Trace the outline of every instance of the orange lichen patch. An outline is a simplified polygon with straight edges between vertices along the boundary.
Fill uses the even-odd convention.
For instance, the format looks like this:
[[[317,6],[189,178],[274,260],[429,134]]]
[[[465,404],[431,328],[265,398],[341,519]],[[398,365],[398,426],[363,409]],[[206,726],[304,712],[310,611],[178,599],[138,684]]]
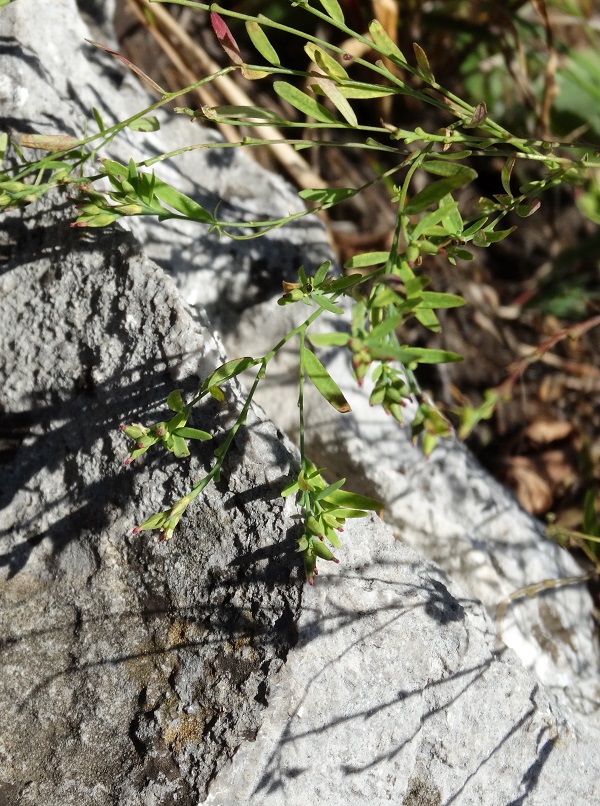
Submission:
[[[183,714],[165,729],[163,737],[166,744],[177,750],[181,750],[184,746],[192,744],[201,744],[203,741],[205,728],[209,720],[210,715],[201,708],[197,713],[191,714]]]

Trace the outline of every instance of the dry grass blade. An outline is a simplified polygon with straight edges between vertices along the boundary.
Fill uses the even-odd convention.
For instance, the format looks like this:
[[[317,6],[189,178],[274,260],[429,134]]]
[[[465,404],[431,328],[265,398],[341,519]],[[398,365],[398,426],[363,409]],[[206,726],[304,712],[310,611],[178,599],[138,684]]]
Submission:
[[[149,84],[155,91],[161,95],[165,95],[165,91],[145,73],[128,59],[110,48],[101,44],[88,39],[84,40],[91,45],[103,51],[122,62],[125,66],[141,78],[145,82]]]
[[[524,598],[532,598],[545,591],[561,587],[580,584],[588,581],[598,574],[598,569],[594,570],[580,576],[545,580],[522,588],[516,591],[499,603],[496,613],[496,621],[497,637],[498,641],[502,641],[502,626],[508,607],[517,601]]]

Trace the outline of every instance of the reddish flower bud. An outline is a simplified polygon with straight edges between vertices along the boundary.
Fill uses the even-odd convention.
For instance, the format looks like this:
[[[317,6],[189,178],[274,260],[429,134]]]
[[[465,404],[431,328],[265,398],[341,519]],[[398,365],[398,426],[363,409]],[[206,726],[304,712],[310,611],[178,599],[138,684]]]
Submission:
[[[128,466],[131,464],[132,460],[131,456],[130,458],[129,456],[124,462],[125,465]]]
[[[139,526],[135,526],[132,531],[133,534],[136,535],[141,531]]]

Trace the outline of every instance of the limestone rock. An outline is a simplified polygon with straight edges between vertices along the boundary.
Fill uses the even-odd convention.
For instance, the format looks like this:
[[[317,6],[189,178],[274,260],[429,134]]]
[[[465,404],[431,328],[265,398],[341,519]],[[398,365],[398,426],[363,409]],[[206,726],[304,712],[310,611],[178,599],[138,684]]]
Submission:
[[[1,466],[1,617],[3,683],[0,689],[0,779],[19,790],[21,805],[196,803],[223,762],[257,732],[269,695],[270,681],[293,645],[302,582],[294,567],[293,524],[278,493],[293,465],[279,432],[252,410],[234,445],[219,486],[209,486],[181,523],[172,543],[159,544],[156,532],[132,535],[132,526],[181,497],[208,470],[215,444],[205,443],[186,461],[148,453],[128,470],[122,463],[129,450],[118,423],[164,419],[164,397],[177,386],[192,394],[199,380],[224,359],[210,330],[193,318],[164,272],[147,260],[127,233],[101,232],[86,240],[54,214],[7,221],[3,246],[13,254],[0,279],[0,402],[5,434],[12,437]],[[192,424],[214,433],[216,442],[239,413],[243,399],[235,386],[224,404],[200,405]]]
[[[149,454],[127,471],[123,466],[127,443],[117,429],[122,421],[162,419],[165,398],[174,387],[192,394],[201,378],[226,358],[211,323],[200,309],[190,310],[168,278],[121,228],[82,234],[71,228],[60,202],[52,209],[42,204],[3,218],[0,234],[0,585],[3,683],[0,687],[0,800],[15,806],[195,806],[200,802],[299,806],[314,797],[342,804],[375,803],[489,805],[556,802],[571,806],[598,802],[598,731],[571,713],[561,690],[569,674],[577,706],[585,696],[595,708],[597,669],[588,621],[565,600],[558,604],[563,643],[547,677],[556,693],[540,685],[511,651],[497,644],[493,627],[473,594],[466,594],[443,572],[400,544],[376,518],[348,526],[339,570],[324,566],[313,591],[303,586],[293,551],[298,532],[293,502],[283,502],[278,492],[297,466],[283,434],[253,407],[230,452],[220,484],[208,486],[182,521],[172,542],[160,544],[152,534],[131,535],[132,525],[181,496],[213,462],[213,443],[201,443],[188,460]],[[485,518],[501,523],[490,559],[504,564],[500,546],[515,522],[528,549],[509,565],[536,554],[538,531],[462,452],[437,455],[426,464],[397,431],[392,439],[357,392],[351,401],[357,416],[322,422],[311,438],[315,453],[322,439],[335,469],[389,497],[394,519],[412,534],[440,533],[440,555],[460,556],[449,539],[459,535],[474,551],[492,530]],[[71,0],[44,4],[44,26],[33,25],[40,3],[21,0],[0,11],[6,47],[0,56],[0,95],[11,128],[76,133],[93,103],[108,120],[148,103],[134,84],[102,57],[64,46],[88,35]],[[268,279],[326,254],[322,228],[308,221],[289,251],[285,229],[277,243],[259,240],[249,253],[200,229],[160,229],[140,220],[132,229],[148,250],[169,264],[195,302],[205,299],[212,314],[256,304],[274,292]],[[290,208],[290,189],[241,158],[238,164],[199,159],[164,167],[163,176],[206,204],[222,197],[232,213],[254,217]],[[223,406],[213,401],[198,407],[192,424],[221,437],[239,414],[244,393],[232,383]],[[120,159],[174,148],[171,126],[182,125],[165,114],[159,135],[129,135],[111,156]],[[556,638],[539,632],[534,639],[556,648]],[[455,499],[474,488],[476,505]],[[344,367],[332,367],[345,386]],[[477,527],[464,528],[473,513]]]
[[[369,524],[355,523],[350,527],[343,565],[304,594],[298,644],[281,671],[269,705],[269,714],[253,743],[245,744],[211,784],[207,802],[216,806],[289,806],[320,800],[338,806],[352,803],[419,805],[504,806],[508,804],[593,804],[600,795],[595,730],[576,728],[557,707],[555,699],[524,669],[513,653],[495,642],[495,631],[478,602],[463,593],[440,571],[391,538],[390,533],[374,518]]]
[[[565,694],[577,711],[600,726],[600,660],[591,600],[585,582],[575,582],[583,573],[571,555],[545,536],[542,525],[523,510],[510,492],[491,477],[461,443],[454,439],[442,441],[428,460],[410,441],[410,434],[380,408],[369,406],[369,379],[360,390],[352,375],[349,358],[343,351],[328,349],[318,353],[353,408],[351,413],[341,416],[313,389],[307,386],[306,419],[306,450],[318,467],[327,467],[333,480],[346,476],[348,486],[385,502],[385,521],[391,525],[397,538],[441,566],[454,580],[484,603],[492,617],[510,595],[531,584],[560,579],[572,580],[567,585],[552,587],[534,598],[524,596],[508,606],[498,625],[504,642],[513,649],[543,684]],[[285,431],[292,434],[297,427],[296,387],[298,372],[298,357],[291,348],[281,355],[257,398],[268,414]],[[241,348],[261,354],[286,326],[276,323],[276,304],[267,302],[246,311],[224,335],[228,351],[235,355]],[[337,316],[323,321],[321,329],[328,332],[346,326]],[[294,317],[304,312],[285,308],[288,326],[295,323]]]

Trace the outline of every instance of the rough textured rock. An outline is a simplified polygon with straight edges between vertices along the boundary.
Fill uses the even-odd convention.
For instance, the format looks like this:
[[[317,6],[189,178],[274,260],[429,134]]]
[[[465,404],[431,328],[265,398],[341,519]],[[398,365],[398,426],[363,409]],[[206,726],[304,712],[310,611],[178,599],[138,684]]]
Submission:
[[[88,133],[98,130],[91,113],[94,106],[108,126],[125,119],[156,101],[142,90],[136,78],[116,60],[86,43],[91,34],[79,15],[75,0],[44,4],[44,26],[30,24],[40,12],[38,0],[21,0],[2,12],[2,32],[7,44],[0,56],[0,105],[5,123],[14,132],[66,133],[81,137],[86,124]],[[146,254],[174,274],[189,303],[199,305],[215,318],[270,297],[280,289],[282,277],[296,277],[298,265],[316,266],[327,257],[327,245],[323,227],[313,215],[257,240],[237,241],[208,232],[206,227],[188,222],[157,222],[151,219],[128,219],[123,222],[145,246]],[[191,151],[152,166],[158,176],[194,198],[212,213],[218,205],[219,217],[228,222],[272,219],[304,210],[304,205],[288,183],[262,168],[246,155],[232,149]],[[99,154],[126,163],[131,159],[142,160],[183,146],[218,142],[215,132],[161,108],[156,113],[162,127],[157,132],[145,133],[126,130]],[[104,1],[80,0],[83,11],[101,27],[93,33],[114,46]]]
[[[335,803],[470,804],[586,804],[598,801],[597,730],[571,715],[561,691],[546,691],[511,652],[495,644],[493,628],[476,600],[407,548],[375,520],[349,527],[340,570],[324,568],[315,591],[303,589],[292,552],[296,530],[293,505],[277,496],[294,463],[283,435],[254,409],[234,445],[219,486],[208,487],[167,545],[130,532],[132,525],[182,494],[208,468],[214,446],[207,442],[183,463],[150,454],[130,471],[122,467],[126,443],[116,428],[121,421],[159,419],[166,394],[176,386],[192,392],[202,377],[223,360],[222,350],[201,310],[191,312],[164,274],[121,229],[76,235],[59,203],[53,211],[37,207],[4,219],[0,237],[0,437],[0,621],[3,680],[0,689],[0,805],[194,806],[206,797],[215,804],[304,804],[312,795]],[[86,33],[70,0],[44,5],[44,27],[31,25],[40,4],[21,0],[0,12],[6,41],[0,62],[2,108],[16,130],[75,131],[93,103],[107,116],[146,102],[119,70],[106,74],[104,56],[89,60],[74,47],[74,61],[66,64],[64,42],[81,42]],[[352,400],[357,418],[338,418],[339,432],[324,421],[320,432],[331,457],[347,463],[343,472],[394,497],[385,485],[403,472],[404,529],[466,535],[474,550],[492,530],[487,522],[506,511],[498,542],[521,517],[509,499],[466,459],[434,458],[428,463],[371,421],[360,397]],[[322,230],[295,228],[296,246],[286,252],[286,230],[278,242],[256,242],[256,254],[206,235],[172,229],[166,236],[140,222],[135,233],[213,307],[247,305],[272,292],[260,279],[261,260],[274,260],[290,271],[309,240],[308,257],[323,251]],[[164,169],[188,174],[182,188],[206,201],[222,195],[242,215],[275,214],[291,202],[286,186],[242,160],[223,166],[212,159]],[[586,694],[595,708],[594,661],[581,642],[590,627],[580,612],[577,630],[568,603],[558,604],[576,703]],[[223,407],[213,402],[198,409],[193,423],[220,436],[241,409],[241,390],[234,384]],[[130,134],[120,160],[147,149],[172,148],[169,119],[158,138]],[[464,529],[472,510],[455,500],[466,492],[459,476],[446,483],[449,468],[478,491],[476,528]],[[563,687],[563,651],[551,668],[553,686]],[[528,563],[537,551],[530,520],[526,555]],[[250,176],[247,193],[239,194],[244,172]],[[368,448],[369,432],[386,441]],[[556,638],[539,635],[552,649]],[[370,466],[381,455],[379,475]]]
[[[196,803],[223,761],[258,731],[271,680],[294,641],[301,583],[293,568],[293,525],[277,495],[291,464],[280,433],[253,413],[236,441],[220,485],[211,486],[179,526],[176,542],[161,544],[148,533],[132,536],[132,525],[185,493],[191,480],[203,476],[211,458],[211,446],[180,462],[149,454],[139,467],[124,468],[127,446],[117,427],[122,421],[163,419],[165,394],[178,385],[192,392],[202,377],[223,360],[210,330],[196,323],[163,271],[140,255],[130,235],[111,231],[82,240],[54,215],[45,220],[10,220],[4,230],[5,247],[19,264],[8,262],[0,279],[2,381],[0,395],[5,434],[21,432],[23,438],[1,465],[2,666],[0,779],[20,789],[20,804],[122,803],[139,804]],[[218,435],[240,411],[240,394],[234,388],[225,406],[201,406],[193,423]]]
[[[484,604],[492,615],[507,597],[526,586],[546,580],[581,577],[582,571],[570,555],[545,537],[542,525],[522,509],[510,492],[495,481],[457,440],[442,441],[429,459],[411,445],[409,433],[377,407],[370,407],[368,377],[362,390],[354,382],[348,356],[339,350],[326,350],[319,354],[352,407],[352,413],[341,416],[308,386],[306,449],[318,466],[328,468],[333,477],[347,477],[349,486],[386,502],[385,521],[391,525],[397,538],[434,561]],[[523,597],[509,606],[499,626],[504,640],[545,685],[567,694],[576,710],[600,726],[599,654],[591,600],[585,582],[552,588],[533,598]],[[257,398],[276,425],[292,434],[297,427],[297,356],[291,348],[281,356]],[[245,312],[224,336],[229,353],[246,352],[261,354],[281,336],[287,324],[278,323],[275,302],[266,302]],[[320,329],[329,331],[345,327],[338,317],[324,317]],[[288,326],[293,326],[303,311],[285,308]]]
[[[217,806],[279,806],[324,801],[333,805],[399,803],[403,806],[501,806],[597,803],[600,793],[595,731],[581,731],[567,721],[553,698],[525,670],[511,651],[496,645],[494,631],[480,604],[459,590],[444,573],[392,539],[389,531],[375,520],[351,526],[344,565],[304,594],[298,643],[281,672],[269,704],[269,714],[253,743],[245,744],[211,784],[208,802]]]

